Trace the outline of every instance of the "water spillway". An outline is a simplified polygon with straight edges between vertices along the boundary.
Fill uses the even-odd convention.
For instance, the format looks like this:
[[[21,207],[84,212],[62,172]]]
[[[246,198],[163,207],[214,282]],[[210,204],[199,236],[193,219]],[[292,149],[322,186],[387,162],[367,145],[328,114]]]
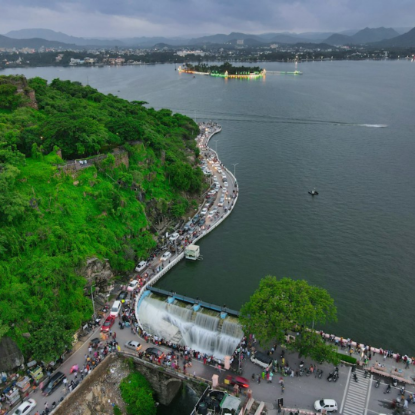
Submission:
[[[185,302],[176,299],[168,302],[166,297],[160,296],[153,293],[142,300],[137,310],[138,316],[145,331],[159,337],[177,344],[185,345],[190,347],[194,350],[214,356],[219,359],[223,359],[227,355],[232,355],[239,343],[243,335],[242,330],[237,318],[229,315],[224,316],[221,312],[201,307],[196,312],[194,306]]]

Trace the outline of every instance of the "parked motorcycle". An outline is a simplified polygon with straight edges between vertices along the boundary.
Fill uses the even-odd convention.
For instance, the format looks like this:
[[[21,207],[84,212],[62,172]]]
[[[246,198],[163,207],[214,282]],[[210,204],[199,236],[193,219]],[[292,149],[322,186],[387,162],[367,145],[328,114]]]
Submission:
[[[380,379],[377,379],[375,383],[375,388],[379,388],[380,384]]]
[[[388,384],[386,389],[384,393],[385,394],[390,393],[391,387],[391,386],[392,385]]]

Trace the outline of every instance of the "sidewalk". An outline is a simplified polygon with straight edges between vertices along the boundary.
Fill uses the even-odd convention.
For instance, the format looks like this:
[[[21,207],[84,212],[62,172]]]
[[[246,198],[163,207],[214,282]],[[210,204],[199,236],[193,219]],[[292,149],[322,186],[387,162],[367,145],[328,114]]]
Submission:
[[[365,369],[378,369],[377,375],[383,376],[380,372],[384,372],[384,376],[389,377],[393,375],[400,378],[404,378],[409,384],[415,384],[415,359],[411,358],[412,362],[407,369],[406,364],[401,355],[397,362],[396,354],[393,354],[393,357],[385,357],[385,355],[379,353],[379,349],[371,348],[371,357],[366,367],[364,364],[364,358],[365,354],[362,352],[358,352],[355,341],[354,345],[352,354],[349,353],[349,349],[347,346],[343,347],[337,346],[338,353],[351,356],[357,359],[359,366]],[[331,343],[328,339],[327,342]]]

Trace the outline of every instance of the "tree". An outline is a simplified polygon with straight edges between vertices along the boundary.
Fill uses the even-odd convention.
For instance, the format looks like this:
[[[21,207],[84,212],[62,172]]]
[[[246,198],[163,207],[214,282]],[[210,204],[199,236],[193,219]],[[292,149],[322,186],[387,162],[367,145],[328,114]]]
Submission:
[[[133,372],[121,381],[120,388],[122,397],[127,406],[127,414],[132,415],[156,415],[156,408],[153,396],[153,392],[149,383],[143,375],[137,372]]]
[[[20,105],[22,101],[22,96],[19,94],[17,94],[17,86],[10,84],[2,84],[0,87],[0,108],[12,110],[16,109]]]
[[[33,326],[33,328],[30,333],[31,334],[30,339],[29,348],[35,360],[41,360],[47,362],[57,358],[65,349],[65,348],[70,346],[73,339],[72,330],[66,326],[68,326],[65,316],[50,312],[44,316],[44,320]]]
[[[254,333],[259,342],[263,344],[273,341],[286,344],[288,348],[299,351],[300,355],[310,356],[319,361],[326,360],[333,361],[333,348],[325,344],[314,330],[315,325],[337,320],[336,315],[336,308],[333,300],[325,289],[309,285],[306,281],[283,278],[279,280],[271,275],[261,279],[260,285],[248,302],[243,305],[241,309],[240,321],[247,333]],[[295,334],[291,341],[287,342],[287,336],[290,332]]]

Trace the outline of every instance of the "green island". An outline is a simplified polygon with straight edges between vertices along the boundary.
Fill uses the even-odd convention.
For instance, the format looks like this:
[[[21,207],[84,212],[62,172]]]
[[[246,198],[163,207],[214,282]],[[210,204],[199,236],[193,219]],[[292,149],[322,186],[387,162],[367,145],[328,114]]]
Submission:
[[[195,65],[188,63],[183,67],[179,67],[179,72],[194,74],[201,74],[220,77],[239,78],[245,78],[260,77],[264,76],[266,72],[264,68],[256,67],[234,66],[230,62],[226,62],[221,65],[209,65],[202,63]]]
[[[196,206],[201,192],[205,186],[203,175],[197,164],[199,152],[194,139],[200,130],[192,119],[165,109],[159,111],[145,107],[142,101],[129,102],[112,95],[105,95],[92,88],[79,83],[55,79],[49,84],[41,78],[27,80],[22,76],[0,76],[0,310],[0,338],[4,336],[14,340],[26,358],[48,361],[57,357],[73,340],[73,335],[92,314],[91,299],[85,296],[86,279],[84,269],[87,259],[93,257],[108,261],[116,276],[121,276],[132,270],[138,259],[146,258],[157,242],[157,229],[166,229]]]

